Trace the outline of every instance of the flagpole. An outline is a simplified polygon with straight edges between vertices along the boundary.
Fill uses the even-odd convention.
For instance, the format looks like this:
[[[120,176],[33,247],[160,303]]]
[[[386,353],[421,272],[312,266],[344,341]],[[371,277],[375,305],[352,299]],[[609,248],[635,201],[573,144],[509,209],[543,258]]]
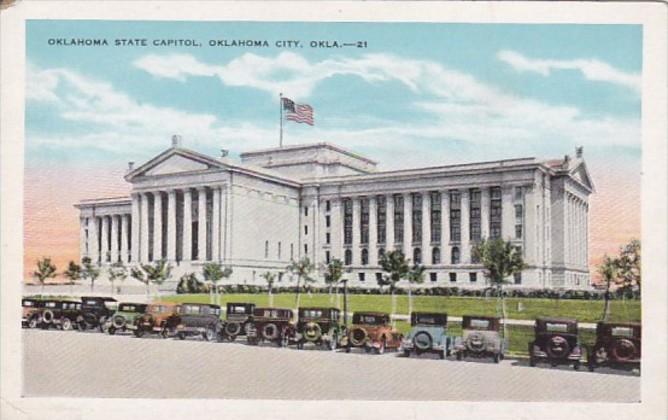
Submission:
[[[280,120],[280,132],[279,143],[279,147],[282,148],[283,142],[283,114],[282,109],[283,111],[282,95],[282,91],[279,95],[279,100]]]

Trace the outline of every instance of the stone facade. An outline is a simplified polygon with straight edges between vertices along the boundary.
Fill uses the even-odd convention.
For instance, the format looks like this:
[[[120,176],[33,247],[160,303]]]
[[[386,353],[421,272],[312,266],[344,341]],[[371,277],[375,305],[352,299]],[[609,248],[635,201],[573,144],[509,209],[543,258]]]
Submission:
[[[105,265],[119,260],[129,264],[166,259],[174,266],[174,279],[187,272],[199,272],[204,261],[219,261],[234,268],[229,283],[264,284],[260,275],[267,271],[282,272],[291,260],[307,256],[319,266],[337,257],[347,265],[351,286],[376,287],[376,277],[383,273],[378,264],[380,253],[398,248],[411,259],[427,266],[425,286],[483,287],[487,284],[480,265],[471,258],[471,247],[482,238],[500,237],[521,247],[528,269],[509,282],[520,287],[588,288],[590,284],[588,265],[588,197],[594,190],[580,148],[574,157],[545,161],[529,158],[391,171],[377,171],[376,162],[327,143],[293,146],[243,153],[239,164],[226,157],[214,158],[183,148],[175,135],[172,147],[139,167],[130,167],[125,178],[132,186],[131,197],[85,200],[77,204],[81,222],[81,255]],[[175,279],[167,287],[175,287]]]

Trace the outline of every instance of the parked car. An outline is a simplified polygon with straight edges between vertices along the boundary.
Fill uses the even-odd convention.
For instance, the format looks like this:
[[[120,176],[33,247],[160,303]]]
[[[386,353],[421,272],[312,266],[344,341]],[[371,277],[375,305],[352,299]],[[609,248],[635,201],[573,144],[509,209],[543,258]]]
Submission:
[[[105,327],[106,331],[111,335],[113,335],[117,332],[124,332],[129,330],[127,326],[134,325],[136,318],[144,314],[148,304],[136,303],[120,303],[116,311],[111,318],[106,321],[107,325]]]
[[[255,308],[255,304],[249,303],[227,303],[224,325],[222,331],[222,338],[233,342],[237,337],[246,335],[246,331]]]
[[[352,347],[363,348],[367,353],[373,350],[378,354],[382,354],[388,349],[398,349],[401,345],[402,335],[391,325],[388,313],[372,312],[354,312],[352,320],[352,326],[348,332],[343,344],[349,353]]]
[[[345,334],[345,329],[340,320],[340,312],[337,308],[315,307],[303,307],[298,309],[297,333],[296,342],[299,349],[303,348],[304,344],[309,343],[331,350],[336,350],[340,338]]]
[[[573,319],[559,318],[537,318],[535,324],[535,339],[528,344],[529,358],[530,366],[535,366],[539,362],[544,361],[548,363],[553,367],[559,364],[572,364],[574,369],[579,370],[582,357],[582,351],[578,339],[578,325],[577,320]]]
[[[41,314],[43,306],[43,302],[41,299],[29,298],[22,298],[22,328],[36,328],[40,324],[41,320]]]
[[[99,328],[100,331],[104,332],[106,325],[106,321],[112,317],[117,307],[117,303],[116,299],[109,297],[81,297],[81,313],[77,320],[79,330],[84,331],[90,329]]]
[[[293,312],[291,309],[277,308],[255,308],[250,322],[246,332],[247,336],[247,343],[255,345],[263,341],[274,343],[282,347],[286,347],[294,337],[295,331],[295,326],[293,322]]]
[[[131,329],[136,337],[141,337],[146,334],[158,334],[164,338],[175,335],[177,326],[180,322],[180,317],[178,313],[178,304],[170,302],[157,302],[147,305],[144,315],[136,317],[133,327],[128,325],[128,329]]]
[[[504,357],[507,346],[507,342],[500,332],[501,326],[501,321],[499,317],[494,317],[470,315],[464,315],[462,322],[462,336],[455,339],[454,348],[453,350],[458,361],[466,357],[483,358],[492,357],[495,363],[499,363]]]
[[[641,323],[624,323],[598,322],[596,330],[596,341],[593,347],[587,348],[587,355],[588,367],[590,371],[594,371],[598,366],[607,366],[615,368],[629,369],[640,368],[641,354]]]
[[[75,326],[78,319],[81,313],[81,303],[73,301],[49,299],[43,301],[39,325],[42,329],[48,329],[52,327],[58,328],[64,330],[72,330]]]
[[[219,305],[194,303],[182,303],[179,307],[178,311],[180,318],[180,322],[176,327],[176,333],[178,338],[182,340],[189,336],[200,336],[207,341],[212,341],[216,339],[220,336],[222,329],[222,322],[220,318],[221,313],[221,309]]]
[[[450,355],[454,340],[448,335],[447,324],[447,314],[443,313],[412,312],[410,317],[411,321],[411,330],[402,340],[400,349],[406,357],[410,357],[411,353],[418,355],[425,353],[437,353],[441,359]]]

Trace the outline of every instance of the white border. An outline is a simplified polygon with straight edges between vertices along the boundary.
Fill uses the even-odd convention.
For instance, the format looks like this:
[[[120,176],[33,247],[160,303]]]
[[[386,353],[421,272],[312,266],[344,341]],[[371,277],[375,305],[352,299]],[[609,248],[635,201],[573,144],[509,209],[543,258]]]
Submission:
[[[304,418],[426,419],[439,417],[488,419],[551,418],[588,419],[668,419],[666,358],[668,333],[666,248],[667,134],[666,55],[666,5],[659,3],[491,2],[401,2],[197,2],[55,1],[43,2],[23,1],[0,13],[0,160],[0,231],[1,327],[0,352],[1,390],[0,415],[3,419],[26,418],[99,418],[103,419],[154,418],[190,418],[213,415],[225,418],[289,419]],[[643,313],[644,334],[643,343],[642,403],[633,404],[587,403],[376,402],[217,400],[153,400],[21,398],[21,334],[19,322],[23,251],[23,175],[25,19],[86,19],[215,21],[236,20],[271,21],[399,21],[499,23],[643,23],[642,176]]]

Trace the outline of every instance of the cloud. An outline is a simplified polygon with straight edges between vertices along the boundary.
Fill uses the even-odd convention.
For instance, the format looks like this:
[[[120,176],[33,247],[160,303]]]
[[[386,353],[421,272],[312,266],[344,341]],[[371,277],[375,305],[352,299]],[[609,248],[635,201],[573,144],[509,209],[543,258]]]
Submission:
[[[623,72],[613,67],[607,63],[594,59],[557,60],[541,59],[531,59],[517,52],[509,50],[502,50],[497,53],[497,58],[502,61],[508,64],[516,70],[520,72],[534,72],[545,76],[549,76],[553,70],[574,70],[578,71],[588,80],[612,83],[632,89],[639,93],[641,90],[641,74]]]

